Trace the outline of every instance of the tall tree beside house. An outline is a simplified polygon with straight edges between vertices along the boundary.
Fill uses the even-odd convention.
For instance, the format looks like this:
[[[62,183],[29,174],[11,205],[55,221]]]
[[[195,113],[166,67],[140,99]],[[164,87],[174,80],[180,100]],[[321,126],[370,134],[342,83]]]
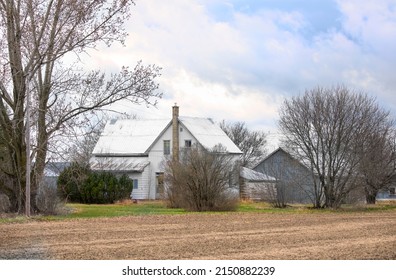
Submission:
[[[246,167],[251,167],[261,159],[266,152],[267,136],[264,132],[260,131],[249,130],[245,122],[226,122],[224,119],[219,125],[228,136],[240,149],[243,153],[241,156],[241,166]]]
[[[100,44],[110,45],[115,42],[124,42],[127,35],[123,27],[124,23],[130,16],[130,11],[134,1],[72,0],[38,1],[33,0],[0,0],[0,37],[4,39],[0,43],[0,61],[2,74],[0,78],[0,128],[3,133],[3,138],[12,168],[8,175],[13,182],[14,211],[21,212],[25,203],[24,199],[27,155],[26,157],[25,122],[26,114],[27,92],[31,93],[32,112],[31,117],[33,121],[31,142],[33,148],[30,159],[34,164],[32,171],[32,187],[31,206],[35,209],[35,197],[38,185],[42,177],[49,148],[53,139],[62,134],[63,130],[82,125],[85,119],[79,117],[102,109],[109,105],[121,100],[127,100],[135,104],[155,104],[161,94],[156,92],[158,85],[154,80],[159,74],[160,68],[154,65],[145,66],[140,62],[132,68],[123,67],[119,73],[108,75],[100,71],[84,72],[78,66],[80,61],[78,55]],[[75,53],[76,63],[65,63],[72,58]]]
[[[344,86],[338,86],[329,88],[318,87],[311,90],[307,90],[304,95],[295,97],[285,101],[280,111],[280,129],[284,134],[286,144],[293,149],[298,159],[300,159],[310,167],[313,173],[317,175],[321,187],[324,191],[324,202],[321,206],[334,208],[339,207],[349,193],[355,188],[361,186],[361,174],[358,168],[362,162],[364,147],[369,146],[368,141],[371,135],[377,135],[389,127],[390,113],[379,106],[374,98],[370,98],[365,94],[355,91]]]

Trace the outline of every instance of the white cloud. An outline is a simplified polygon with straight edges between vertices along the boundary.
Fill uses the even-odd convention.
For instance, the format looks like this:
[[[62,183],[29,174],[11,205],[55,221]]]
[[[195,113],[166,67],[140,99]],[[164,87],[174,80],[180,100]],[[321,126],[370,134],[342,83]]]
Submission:
[[[352,64],[354,77],[353,82],[355,86],[360,86],[364,89],[375,94],[385,103],[392,104],[389,106],[396,110],[396,97],[395,93],[396,87],[396,80],[393,73],[396,60],[396,3],[392,0],[378,0],[364,1],[351,0],[347,1],[338,1],[339,6],[344,16],[343,21],[343,27],[346,34],[352,38],[359,50],[352,56],[361,63]],[[348,79],[351,76],[347,75]]]
[[[182,71],[171,80],[170,88],[176,89],[173,95],[173,100],[177,101],[183,109],[184,114],[190,114],[194,116],[211,117],[219,121],[225,118],[235,121],[240,120],[249,121],[253,121],[257,119],[275,119],[277,115],[276,107],[279,105],[280,99],[276,96],[273,97],[260,91],[242,86],[236,86],[231,88],[226,85],[219,83],[205,81],[184,71]]]
[[[393,73],[396,60],[396,9],[393,1],[374,0],[370,1],[347,0],[337,1],[340,13],[332,26],[324,27],[318,16],[317,22],[308,21],[314,17],[305,15],[303,3],[299,9],[266,9],[263,4],[256,12],[250,8],[248,14],[242,9],[234,10],[232,5],[221,4],[227,8],[227,17],[216,18],[210,10],[211,1],[198,0],[194,1],[175,0],[163,1],[146,0],[138,1],[128,28],[130,35],[125,47],[114,47],[91,53],[91,65],[96,68],[104,67],[113,69],[125,65],[132,65],[141,58],[145,63],[154,63],[163,67],[160,85],[165,95],[157,109],[151,110],[133,107],[139,115],[168,116],[171,107],[176,101],[181,107],[181,114],[210,117],[219,120],[223,119],[247,121],[252,127],[267,130],[276,127],[277,111],[284,97],[298,94],[317,85],[328,86],[340,83],[378,95],[380,101],[396,111],[396,80]],[[322,26],[317,33],[310,32],[316,24]]]

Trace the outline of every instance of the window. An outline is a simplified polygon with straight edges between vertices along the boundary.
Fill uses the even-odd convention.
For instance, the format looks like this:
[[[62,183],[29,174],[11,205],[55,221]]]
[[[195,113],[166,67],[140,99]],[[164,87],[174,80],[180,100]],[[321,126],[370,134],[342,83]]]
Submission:
[[[391,196],[395,196],[396,194],[396,188],[390,188],[390,194]]]
[[[138,189],[138,179],[133,179],[133,189]]]
[[[164,152],[164,155],[170,155],[170,140],[164,140],[163,142],[164,148],[163,146],[164,150],[163,148]]]
[[[190,140],[185,140],[185,146],[186,148],[190,148],[192,144],[192,141]]]

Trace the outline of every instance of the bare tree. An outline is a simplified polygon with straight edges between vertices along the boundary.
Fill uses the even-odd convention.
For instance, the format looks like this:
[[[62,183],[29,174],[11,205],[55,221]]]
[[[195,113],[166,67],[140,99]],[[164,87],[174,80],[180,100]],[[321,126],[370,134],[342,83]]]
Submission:
[[[233,123],[227,122],[223,120],[220,124],[221,128],[240,149],[243,153],[241,157],[241,166],[248,167],[253,166],[266,152],[267,136],[264,132],[258,131],[252,131],[248,129],[245,122],[237,122]]]
[[[89,161],[92,155],[93,150],[95,146],[106,123],[107,118],[102,118],[98,120],[93,122],[87,122],[89,125],[85,127],[81,132],[81,130],[76,133],[74,133],[73,142],[70,148],[69,152],[70,160],[73,162],[77,162],[81,164],[89,164]]]
[[[375,128],[374,132],[370,135],[366,136],[366,142],[362,150],[361,158],[362,157],[359,167],[359,172],[362,178],[362,183],[364,186],[364,192],[366,196],[366,202],[369,204],[375,204],[377,195],[380,190],[385,190],[392,182],[392,177],[396,175],[396,137],[395,130],[392,129],[393,121],[384,122],[384,126]]]
[[[226,153],[224,148],[220,146],[215,147],[212,151],[208,151],[199,146],[195,146],[188,149],[184,149],[181,155],[180,161],[172,160],[168,160],[165,164],[165,174],[166,194],[172,207],[181,207],[189,210],[198,211],[223,210],[233,210],[236,206],[239,196],[236,190],[232,188],[238,179],[239,169],[236,165],[236,163],[230,155]]]
[[[123,67],[118,74],[107,75],[99,71],[85,72],[78,68],[78,61],[74,64],[63,62],[66,55],[70,58],[98,45],[104,43],[109,46],[114,42],[124,42],[127,35],[123,27],[124,22],[130,17],[130,9],[134,1],[122,0],[50,0],[46,1],[32,0],[0,0],[0,38],[0,60],[2,74],[0,78],[0,126],[13,169],[9,175],[15,180],[14,191],[17,201],[15,210],[21,212],[24,204],[25,179],[27,156],[26,157],[25,124],[27,95],[30,91],[32,98],[32,118],[34,122],[32,138],[33,150],[30,160],[34,162],[32,173],[32,188],[31,205],[35,209],[35,193],[42,177],[46,159],[51,140],[57,137],[66,126],[79,127],[83,118],[78,117],[101,109],[120,100],[128,100],[135,104],[144,103],[154,105],[161,94],[156,92],[158,85],[154,81],[159,74],[160,68],[154,65],[145,66],[140,62],[133,68]]]
[[[317,176],[324,193],[325,198],[323,206],[328,207],[339,207],[349,192],[358,186],[360,176],[358,168],[361,161],[361,156],[362,149],[367,141],[367,136],[374,133],[374,128],[381,127],[390,118],[390,113],[379,107],[374,98],[370,98],[366,95],[349,89],[343,86],[339,86],[326,89],[319,87],[312,90],[307,90],[303,96],[296,97],[285,101],[280,111],[280,129],[284,133],[287,145],[294,148],[295,154],[308,165]]]

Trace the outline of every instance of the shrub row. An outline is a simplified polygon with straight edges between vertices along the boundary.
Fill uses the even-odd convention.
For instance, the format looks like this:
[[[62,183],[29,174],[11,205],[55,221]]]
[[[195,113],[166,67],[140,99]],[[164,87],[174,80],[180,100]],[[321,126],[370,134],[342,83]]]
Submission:
[[[118,177],[111,173],[107,172],[95,172],[90,170],[88,166],[81,165],[77,163],[73,163],[60,174],[57,185],[59,196],[69,202],[73,202],[90,204],[93,203],[97,204],[114,203],[115,201],[125,199],[129,197],[133,188],[133,181],[128,176],[124,175]]]

